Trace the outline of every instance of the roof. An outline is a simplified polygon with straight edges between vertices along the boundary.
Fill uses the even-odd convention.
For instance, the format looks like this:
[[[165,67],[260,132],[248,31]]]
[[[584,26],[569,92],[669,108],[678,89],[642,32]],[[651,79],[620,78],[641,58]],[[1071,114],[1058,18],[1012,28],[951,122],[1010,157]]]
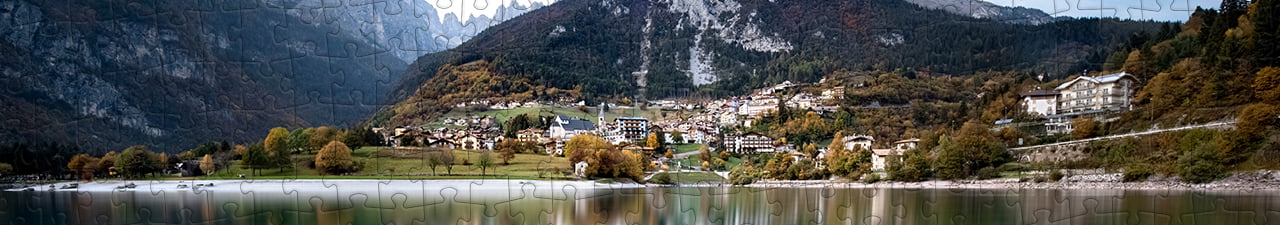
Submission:
[[[875,155],[882,156],[887,156],[891,154],[894,154],[894,149],[872,149],[872,151]],[[897,151],[898,154],[901,154],[901,151]]]
[[[874,138],[870,136],[866,135],[849,135],[851,136],[846,136],[842,139],[847,142],[854,140],[860,139],[864,139],[872,141],[874,141]]]
[[[575,118],[567,120],[567,123],[559,125],[566,130],[594,130],[594,124],[591,122],[586,120]]]
[[[1022,94],[1019,94],[1024,97],[1031,96],[1055,96],[1059,94],[1057,91],[1044,90],[1040,90],[1039,89],[1035,90],[1032,90]]]
[[[1064,89],[1081,80],[1085,80],[1096,83],[1108,83],[1115,82],[1123,78],[1127,77],[1131,79],[1137,79],[1133,75],[1126,72],[1119,72],[1121,73],[1116,73],[1098,76],[1090,77],[1092,76],[1080,76],[1072,80],[1062,84],[1055,88],[1055,90],[1060,90]]]
[[[618,117],[615,119],[620,120],[646,120],[647,122],[647,118],[641,117]]]
[[[894,144],[907,143],[918,142],[921,140],[917,138],[912,138],[910,139],[902,140],[894,142]]]

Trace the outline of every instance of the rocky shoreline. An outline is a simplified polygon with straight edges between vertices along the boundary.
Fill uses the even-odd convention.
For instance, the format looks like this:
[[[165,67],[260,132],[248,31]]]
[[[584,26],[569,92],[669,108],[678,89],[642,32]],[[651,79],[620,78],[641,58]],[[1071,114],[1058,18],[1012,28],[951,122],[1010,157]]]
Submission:
[[[1110,189],[1133,190],[1192,190],[1215,191],[1252,191],[1256,190],[1271,191],[1280,191],[1280,171],[1264,170],[1245,172],[1236,172],[1226,178],[1211,183],[1195,184],[1184,182],[1180,178],[1155,175],[1143,182],[1122,182],[1122,173],[1105,173],[1095,171],[1073,171],[1081,175],[1069,175],[1058,181],[1036,182],[1015,178],[1009,178],[982,180],[903,182],[888,181],[872,183],[827,180],[785,181],[768,180],[746,185],[746,187],[779,188],[793,187],[806,188],[898,188],[921,189]]]

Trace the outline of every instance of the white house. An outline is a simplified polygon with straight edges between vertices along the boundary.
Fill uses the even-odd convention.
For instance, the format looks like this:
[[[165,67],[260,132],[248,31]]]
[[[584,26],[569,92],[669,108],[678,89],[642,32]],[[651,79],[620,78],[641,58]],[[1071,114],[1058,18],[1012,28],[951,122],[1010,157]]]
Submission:
[[[896,155],[900,157],[897,160],[901,161],[900,155],[901,156],[904,151],[896,148],[890,149],[873,149],[872,160],[872,171],[881,171],[885,170],[887,165],[888,159],[891,155]]]
[[[1046,116],[1056,114],[1057,110],[1057,106],[1058,92],[1045,90],[1035,89],[1022,94],[1021,93],[1023,107],[1027,113],[1036,114],[1043,116]]]
[[[1137,78],[1126,72],[1097,76],[1080,76],[1059,86],[1054,90],[1059,93],[1057,113],[1064,113],[1097,110],[1127,110],[1131,109],[1136,87]]]
[[[848,150],[861,149],[866,150],[870,150],[871,146],[874,141],[873,137],[866,135],[853,135],[849,136],[842,137],[845,143],[845,149]]]
[[[755,132],[747,132],[749,133],[731,135],[727,136],[725,142],[725,149],[731,152],[742,153],[772,152],[775,151],[774,146],[774,140],[768,136]]]

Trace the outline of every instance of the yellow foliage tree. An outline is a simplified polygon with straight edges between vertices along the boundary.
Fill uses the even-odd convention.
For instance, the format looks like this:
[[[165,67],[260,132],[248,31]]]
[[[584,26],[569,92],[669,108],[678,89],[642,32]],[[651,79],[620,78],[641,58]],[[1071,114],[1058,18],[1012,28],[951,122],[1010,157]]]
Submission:
[[[67,167],[71,170],[78,173],[82,180],[91,181],[93,177],[94,170],[98,167],[98,159],[91,156],[87,154],[79,154],[74,156],[73,156],[72,160],[68,163]]]
[[[1256,97],[1263,102],[1274,104],[1280,104],[1280,68],[1274,67],[1266,67],[1259,70],[1252,86],[1254,89]]]
[[[271,165],[282,169],[289,164],[291,154],[286,140],[289,134],[288,130],[282,127],[277,127],[270,130],[267,136],[263,141],[263,145],[267,153]]]
[[[215,165],[212,155],[205,154],[202,158],[200,162],[200,167],[202,171],[206,174],[212,174],[216,168]]]
[[[564,148],[564,154],[569,157],[571,163],[575,163],[583,161],[597,150],[605,150],[614,148],[608,141],[598,136],[587,134],[574,136],[567,142]]]
[[[345,172],[349,172],[354,164],[351,157],[351,151],[346,145],[338,141],[331,141],[326,145],[317,153],[315,161],[316,167],[320,172],[328,174],[339,174]]]
[[[656,148],[654,149],[661,147],[661,141],[659,137],[657,132],[651,132],[647,138],[646,141],[646,146],[652,148]]]

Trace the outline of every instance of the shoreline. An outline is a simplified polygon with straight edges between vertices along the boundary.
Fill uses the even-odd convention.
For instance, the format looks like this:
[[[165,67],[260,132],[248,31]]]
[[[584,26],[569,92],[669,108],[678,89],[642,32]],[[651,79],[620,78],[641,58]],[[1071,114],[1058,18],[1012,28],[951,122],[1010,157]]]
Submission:
[[[1003,178],[983,180],[968,180],[950,181],[938,180],[914,182],[883,181],[869,184],[855,181],[816,180],[798,181],[782,181],[768,180],[743,186],[765,188],[790,187],[823,188],[827,187],[850,188],[897,188],[920,189],[1050,189],[1073,190],[1105,189],[1118,190],[1179,190],[1204,191],[1280,191],[1280,171],[1264,170],[1232,173],[1230,176],[1210,183],[1196,184],[1184,182],[1179,178],[1159,175],[1154,175],[1144,181],[1134,182],[1122,182],[1122,173],[1102,173],[1095,170],[1081,170],[1096,172],[1067,176],[1059,181],[1035,182],[1022,180],[1018,178]]]
[[[925,189],[1046,189],[1075,190],[1104,189],[1119,190],[1178,190],[1201,191],[1280,191],[1280,171],[1267,170],[1237,172],[1228,177],[1210,183],[1198,184],[1187,183],[1178,178],[1156,175],[1142,182],[1122,182],[1120,173],[1096,173],[1065,176],[1061,181],[1035,182],[1022,180],[1018,178],[1006,178],[983,180],[964,180],[952,181],[936,180],[917,182],[884,181],[873,183],[836,180],[765,180],[745,185],[731,185],[723,183],[647,184],[611,182],[602,183],[597,180],[541,180],[519,179],[259,179],[175,180],[120,180],[87,182],[69,181],[4,189],[8,191],[49,191],[52,184],[55,191],[179,191],[264,189],[287,190],[322,190],[328,187],[345,186],[349,189],[365,189],[370,188],[402,190],[461,188],[489,190],[509,190],[533,187],[540,189],[548,187],[552,189],[600,189],[666,187],[740,187],[763,188],[856,188]],[[78,189],[61,189],[68,184],[78,184]],[[118,187],[133,183],[136,187],[122,189]]]

